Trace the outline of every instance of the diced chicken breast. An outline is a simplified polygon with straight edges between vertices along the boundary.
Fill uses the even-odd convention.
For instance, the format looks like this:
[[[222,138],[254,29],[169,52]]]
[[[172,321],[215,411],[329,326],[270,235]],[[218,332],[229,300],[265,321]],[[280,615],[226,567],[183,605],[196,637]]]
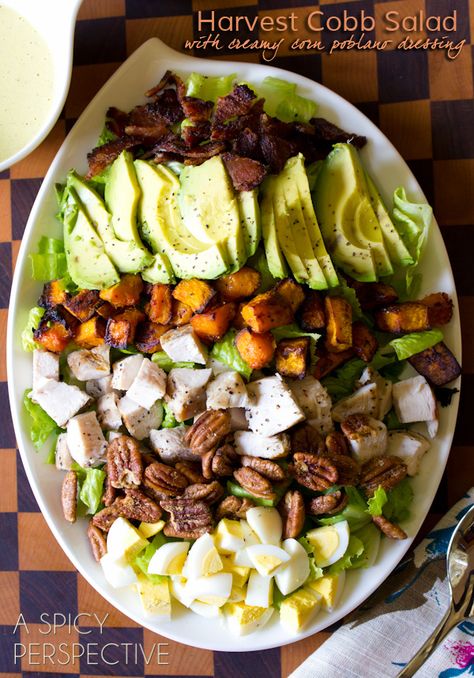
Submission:
[[[247,389],[250,399],[250,403],[246,408],[246,413],[250,429],[254,432],[266,437],[272,436],[285,430],[305,419],[304,414],[287,384],[283,381],[279,375],[275,375],[252,382],[247,385]]]
[[[245,408],[233,407],[228,409],[230,416],[230,426],[231,432],[238,431],[244,431],[248,430],[248,422],[246,417]]]
[[[55,463],[57,469],[66,471],[71,470],[73,461],[73,459],[69,451],[67,440],[67,433],[61,433],[57,439],[55,451]]]
[[[115,393],[111,392],[100,397],[97,402],[97,414],[98,420],[102,428],[106,430],[118,430],[122,425],[122,418],[119,410],[117,404],[118,399]]]
[[[332,411],[332,417],[334,421],[341,422],[349,416],[353,414],[364,414],[375,418],[378,411],[377,384],[372,383],[368,383],[358,389],[349,396],[343,398],[337,402]]]
[[[212,373],[212,369],[173,368],[168,375],[166,400],[170,409],[177,421],[181,422],[191,418],[202,412],[206,409],[206,388]]]
[[[265,437],[250,431],[235,431],[234,438],[235,450],[239,455],[243,455],[268,459],[277,459],[286,456],[290,450],[290,440],[288,434],[280,434],[268,437]]]
[[[174,362],[191,362],[199,364],[206,364],[208,357],[206,349],[189,324],[178,328],[167,331],[160,339],[161,347]]]
[[[403,460],[407,466],[408,475],[413,476],[418,473],[421,461],[424,455],[430,447],[430,442],[422,435],[414,431],[394,430],[388,433],[388,439],[387,454],[396,456]]]
[[[145,356],[140,354],[136,354],[127,357],[113,364],[113,368],[112,387],[118,390],[127,391],[131,386],[138,373]]]
[[[367,367],[363,372],[359,381],[359,385],[362,386],[366,384],[373,383],[377,385],[377,396],[378,404],[377,411],[373,416],[378,419],[382,420],[390,410],[392,407],[392,382],[383,378],[377,371],[370,367]]]
[[[330,397],[327,391],[315,377],[309,375],[300,380],[290,380],[289,385],[291,390],[306,418],[311,421],[312,426],[318,430],[321,434],[326,435],[334,428],[331,416],[332,402]]]
[[[227,409],[233,407],[244,407],[249,404],[249,400],[245,383],[240,374],[235,371],[226,371],[217,376],[214,380],[210,382],[207,388],[207,409]]]
[[[386,454],[388,437],[387,433],[387,429],[384,423],[369,416],[362,414],[353,414],[341,423],[341,429],[349,442],[353,456],[362,464],[373,457]]]
[[[59,355],[51,352],[35,349],[33,352],[33,391],[41,387],[45,380],[50,380],[59,381]]]
[[[99,379],[90,380],[86,382],[85,387],[87,393],[92,397],[97,399],[106,394],[113,392],[112,379],[112,375],[110,374],[106,376]]]
[[[124,424],[131,436],[140,441],[148,437],[152,429],[157,429],[161,424],[163,417],[163,409],[161,405],[157,403],[149,410],[141,407],[127,396],[123,396],[118,402],[118,408],[123,420]]]
[[[90,401],[90,397],[83,391],[75,385],[69,385],[64,382],[49,380],[41,384],[39,388],[31,394],[32,400],[40,405],[59,427],[64,428],[71,417],[75,415]]]
[[[95,412],[90,411],[76,416],[69,420],[67,427],[67,445],[72,458],[82,467],[92,467],[103,461],[105,457],[107,446],[107,442],[105,439]]]
[[[425,421],[429,422],[437,419],[437,410],[436,401],[432,390],[425,378],[420,375],[393,384],[392,395],[393,393],[393,405],[398,418],[401,423],[409,423]]]
[[[167,376],[166,372],[159,367],[149,359],[145,358],[142,362],[139,370],[126,395],[142,407],[149,410],[158,399],[162,399],[166,392]]]
[[[212,369],[213,377],[217,376],[225,372],[233,371],[231,367],[211,357],[207,362],[207,366]]]
[[[169,463],[173,463],[180,460],[188,460],[195,461],[200,460],[200,456],[192,452],[184,441],[184,437],[189,427],[183,425],[178,427],[168,429],[152,430],[149,435],[150,443],[152,450],[159,456],[162,461]]]
[[[67,363],[74,377],[81,381],[86,381],[94,379],[99,379],[110,374],[110,346],[105,352],[104,347],[101,346],[90,349],[81,349],[70,353],[67,357]]]

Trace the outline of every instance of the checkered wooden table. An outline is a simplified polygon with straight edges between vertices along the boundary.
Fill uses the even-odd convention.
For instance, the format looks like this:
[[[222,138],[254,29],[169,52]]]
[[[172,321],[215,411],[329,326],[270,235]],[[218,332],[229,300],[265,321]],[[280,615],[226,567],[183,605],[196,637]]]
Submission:
[[[143,659],[125,666],[122,652],[108,657],[120,665],[88,665],[82,660],[62,666],[24,661],[15,665],[12,650],[14,642],[42,643],[52,639],[42,635],[41,613],[85,613],[110,614],[103,633],[91,626],[86,642],[111,643],[143,643],[148,653],[154,642],[166,641],[139,627],[111,607],[78,575],[51,535],[33,497],[15,446],[15,438],[9,414],[4,349],[11,274],[26,221],[43,176],[69,129],[94,94],[129,54],[152,35],[180,50],[196,29],[196,11],[215,9],[217,14],[276,15],[294,11],[303,15],[317,5],[310,0],[85,0],[77,23],[71,88],[62,116],[41,148],[0,176],[0,440],[1,467],[0,496],[0,675],[12,678],[42,676],[156,675],[276,678],[287,675],[329,636],[329,630],[283,648],[256,653],[212,653],[169,642],[166,666],[146,665]],[[429,14],[445,14],[458,9],[457,40],[466,39],[466,45],[457,60],[447,61],[443,52],[364,51],[333,54],[298,55],[285,50],[271,63],[320,81],[355,104],[379,126],[406,159],[435,209],[451,259],[460,299],[464,347],[464,378],[459,419],[449,463],[424,531],[474,482],[474,442],[471,425],[474,396],[474,278],[473,273],[474,221],[474,135],[473,64],[474,4],[469,8],[468,0],[396,0],[392,1],[352,0],[343,3],[319,0],[326,16],[339,15],[346,9],[379,17],[392,8],[407,16],[424,9]],[[77,632],[62,631],[51,640],[57,645],[63,641],[68,647],[80,640]],[[12,633],[21,609],[30,633],[23,629]],[[237,59],[258,62],[258,55],[237,55]],[[366,37],[383,39],[380,28]],[[217,56],[228,58],[224,51]]]

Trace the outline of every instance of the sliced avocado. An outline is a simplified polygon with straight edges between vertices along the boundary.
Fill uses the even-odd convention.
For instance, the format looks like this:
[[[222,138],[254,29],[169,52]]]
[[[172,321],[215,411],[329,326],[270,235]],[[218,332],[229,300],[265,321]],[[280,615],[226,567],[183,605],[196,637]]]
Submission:
[[[91,289],[105,289],[119,282],[120,277],[115,267],[105,251],[103,242],[95,230],[85,211],[81,205],[77,194],[71,186],[67,189],[67,196],[64,207],[64,242],[68,271],[72,279],[80,288]]]
[[[395,227],[386,207],[379,192],[370,176],[366,172],[366,179],[369,191],[370,199],[382,231],[385,245],[393,264],[403,267],[411,265],[415,262]]]
[[[377,275],[369,243],[360,239],[360,234],[355,233],[355,212],[360,199],[359,186],[355,176],[351,153],[346,148],[349,144],[336,144],[325,160],[318,175],[314,192],[316,216],[327,248],[334,262],[349,275],[355,279],[364,282],[372,282],[377,280]]]
[[[176,175],[166,167],[152,164],[142,160],[136,160],[135,165],[138,181],[141,188],[141,197],[138,208],[139,219],[142,225],[142,234],[156,255],[160,255],[169,261],[176,275],[181,278],[201,277],[207,279],[213,279],[227,272],[228,266],[225,247],[221,244],[210,245],[195,238],[184,225],[177,202],[177,196],[180,184]],[[142,275],[147,280],[150,273],[147,269]]]
[[[262,185],[261,219],[262,221],[262,232],[266,257],[269,270],[274,278],[285,278],[288,273],[288,268],[279,243],[277,233],[275,215],[273,207],[273,184],[275,179],[274,175],[266,178]]]
[[[275,177],[275,189],[273,193],[273,210],[278,241],[281,249],[295,278],[299,282],[309,284],[309,273],[304,261],[301,257],[299,253],[296,241],[297,235],[290,226],[290,219],[289,210],[283,194],[277,187],[278,177]]]
[[[332,287],[339,285],[338,277],[331,259],[326,249],[317,220],[311,196],[309,181],[304,162],[304,156],[301,154],[289,159],[287,163],[288,170],[292,172],[294,180],[297,185],[301,207],[303,211],[307,230],[311,243],[313,251],[326,280],[327,286]],[[322,164],[320,161],[318,168],[318,174]]]
[[[239,192],[237,195],[239,210],[241,221],[241,225],[244,232],[244,237],[246,244],[247,256],[251,256],[255,253],[261,238],[261,226],[260,211],[258,203],[258,192],[256,188],[255,190]]]
[[[231,272],[242,267],[247,258],[246,244],[242,227],[237,198],[230,179],[223,162],[221,156],[214,156],[200,165],[185,167],[180,175],[179,205],[182,217],[187,228],[198,240],[211,245],[222,244],[226,245]]]
[[[147,251],[142,242],[137,228],[137,207],[140,196],[140,190],[135,171],[132,154],[124,150],[111,165],[109,173],[109,178],[105,186],[105,201],[107,208],[111,215],[111,225],[116,238],[125,242],[132,242],[136,258],[135,265],[140,260],[140,265],[134,270],[140,270],[154,264],[153,256]]]
[[[314,289],[327,289],[328,283],[313,248],[313,240],[307,227],[308,221],[306,214],[307,206],[302,203],[298,184],[304,180],[307,184],[303,155],[289,159],[281,173],[277,176],[276,189],[283,197],[286,203],[287,215],[286,228],[291,231],[298,253],[308,272],[308,285]],[[308,199],[312,208],[311,198]],[[297,176],[302,173],[302,177]]]
[[[111,216],[107,210],[103,201],[94,189],[90,187],[84,179],[72,171],[68,174],[67,185],[74,189],[88,217],[98,232],[103,241],[106,252],[118,270],[123,273],[136,273],[143,269],[144,260],[143,255],[143,250],[132,241],[123,241],[116,238],[111,225]],[[155,272],[154,279],[148,282],[160,282],[167,283],[172,282],[173,275],[169,265],[164,264],[161,257],[157,262],[156,257],[152,257],[153,262],[151,270]]]

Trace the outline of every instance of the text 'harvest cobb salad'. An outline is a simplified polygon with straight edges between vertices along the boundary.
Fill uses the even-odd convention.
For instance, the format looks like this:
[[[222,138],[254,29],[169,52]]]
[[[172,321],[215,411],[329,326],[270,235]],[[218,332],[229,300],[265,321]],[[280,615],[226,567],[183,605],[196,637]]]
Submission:
[[[61,498],[66,521],[89,517],[88,538],[110,587],[136,586],[146,613],[166,619],[180,605],[204,617],[222,617],[237,634],[261,629],[276,610],[289,632],[301,632],[321,608],[331,610],[341,598],[346,570],[370,567],[375,562],[381,537],[403,540],[413,494],[409,477],[416,475],[438,427],[438,404],[447,405],[455,390],[445,386],[460,375],[460,365],[443,340],[442,326],[452,320],[452,300],[441,290],[418,299],[420,260],[432,217],[430,206],[411,202],[401,187],[393,193],[393,210],[386,207],[358,152],[367,141],[316,116],[316,104],[298,95],[295,85],[270,77],[258,86],[236,83],[235,76],[212,78],[193,73],[185,80],[169,71],[147,95],[149,101],[127,113],[111,107],[99,143],[90,153],[86,177],[72,170],[57,192],[63,239],[43,237],[31,258],[34,278],[45,283],[38,305],[31,310],[22,338],[24,349],[33,351],[33,382],[23,401],[31,420],[31,439],[38,449],[54,436],[49,462],[65,473]]]

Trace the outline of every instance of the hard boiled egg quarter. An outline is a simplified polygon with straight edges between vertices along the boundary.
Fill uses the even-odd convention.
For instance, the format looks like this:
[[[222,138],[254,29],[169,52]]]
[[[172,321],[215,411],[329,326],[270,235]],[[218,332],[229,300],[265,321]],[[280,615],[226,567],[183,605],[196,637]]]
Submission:
[[[237,552],[244,548],[244,536],[241,521],[224,518],[218,524],[216,532],[216,546],[220,553],[227,554],[232,554]]]
[[[257,544],[247,548],[247,553],[255,569],[262,575],[266,576],[275,574],[276,570],[284,563],[286,563],[290,560],[290,556],[283,548],[269,544]]]
[[[230,596],[232,587],[232,573],[220,572],[219,573],[207,576],[203,576],[192,580],[188,580],[186,587],[186,591],[194,596],[198,601],[219,607],[225,604]]]
[[[349,526],[347,521],[342,521],[331,525],[325,526],[313,529],[306,534],[307,539],[313,548],[316,565],[323,568],[333,564],[341,558],[346,552],[349,542],[350,535]]]
[[[310,574],[310,568],[308,554],[301,544],[296,539],[288,539],[283,542],[282,547],[290,555],[290,560],[277,571],[275,575],[275,579],[278,587],[282,594],[286,595],[294,591],[304,583]]]
[[[276,508],[268,507],[253,507],[246,512],[246,519],[250,527],[263,544],[268,544],[279,545],[281,540],[282,532],[282,522],[281,517]]]
[[[273,597],[273,577],[262,575],[259,572],[252,570],[248,581],[245,599],[245,605],[266,608],[272,605]]]
[[[228,624],[232,632],[240,636],[249,634],[264,626],[270,619],[274,611],[273,607],[266,608],[249,606],[242,602],[232,603],[225,606],[225,611]]]
[[[182,571],[183,576],[189,579],[195,579],[199,577],[211,575],[223,569],[223,563],[215,545],[214,539],[210,534],[206,533],[196,540],[190,549]]]
[[[166,543],[159,547],[150,560],[148,567],[148,574],[167,575],[176,575],[181,573],[190,546],[189,542],[184,541],[180,542],[172,542]]]

